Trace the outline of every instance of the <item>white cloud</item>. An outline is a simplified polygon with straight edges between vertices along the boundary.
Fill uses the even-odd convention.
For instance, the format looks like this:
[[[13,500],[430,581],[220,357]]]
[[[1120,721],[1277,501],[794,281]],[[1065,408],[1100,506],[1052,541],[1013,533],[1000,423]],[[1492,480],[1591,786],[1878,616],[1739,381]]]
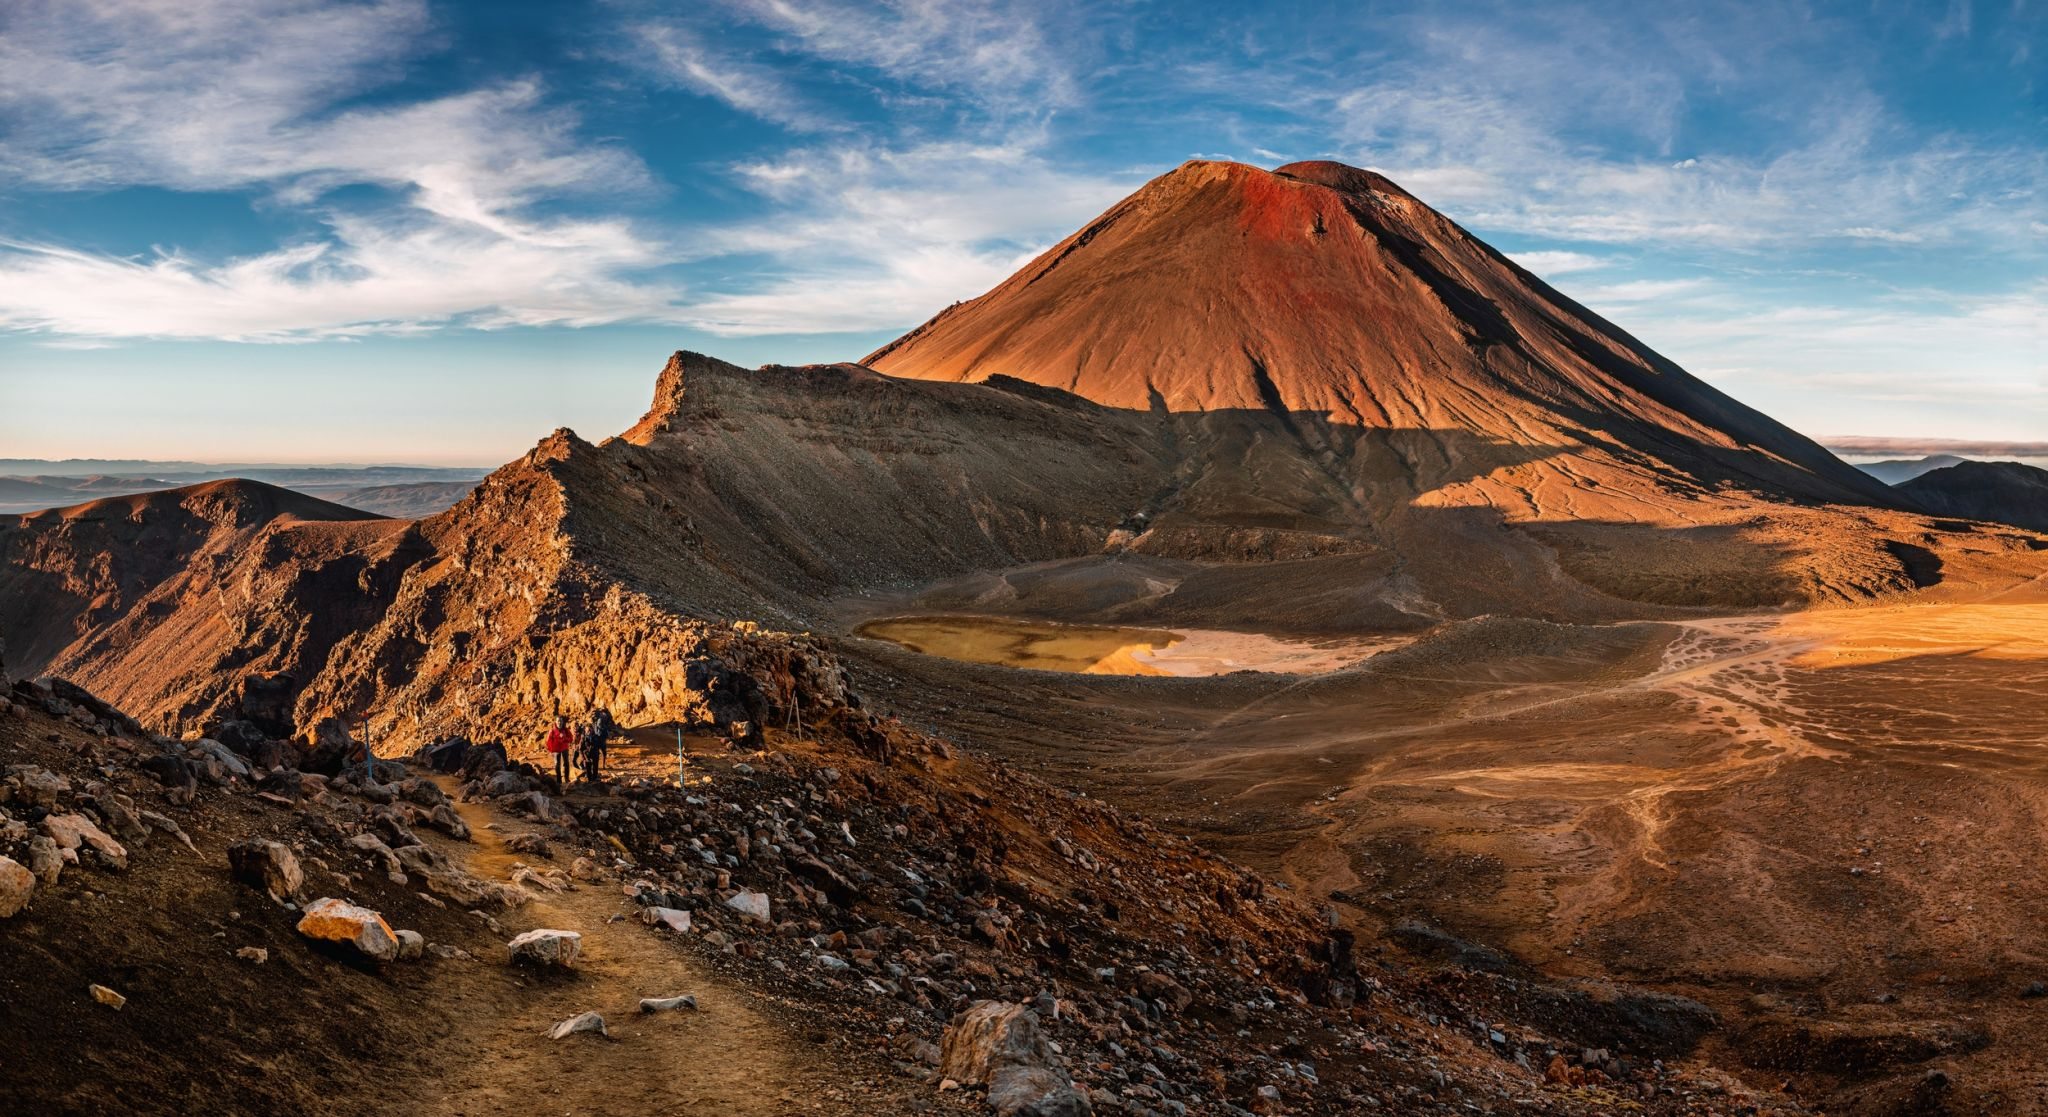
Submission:
[[[1674,9],[1668,17],[1621,18],[1564,5],[1514,19],[1474,20],[1439,13],[1384,20],[1385,34],[1402,48],[1358,83],[1332,91],[1319,68],[1276,66],[1281,72],[1316,73],[1315,79],[1257,87],[1273,107],[1294,112],[1350,160],[1382,170],[1425,199],[1479,228],[1596,243],[1758,250],[1846,241],[1910,244],[1984,243],[2003,248],[2048,212],[2048,153],[2037,146],[1998,146],[1917,130],[1862,83],[1850,58],[1831,71],[1820,61],[1849,48],[1839,26],[1792,13],[1755,11],[1732,23]],[[1747,115],[1743,149],[1673,151],[1695,135],[1684,126],[1699,101]]]
[[[256,189],[316,221],[323,236],[238,258],[205,262],[168,247],[145,259],[122,259],[45,244],[0,245],[0,326],[90,337],[209,337],[275,341],[460,321],[475,324],[614,321],[658,312],[673,294],[634,283],[629,273],[660,261],[622,222],[531,217],[529,206],[582,193],[641,189],[647,176],[635,155],[581,141],[574,116],[546,106],[538,83],[521,79],[432,99],[341,109],[337,106],[394,74],[429,26],[418,0],[325,4],[302,0],[212,0],[175,5],[111,0],[92,6],[37,3],[12,16],[0,44],[0,117],[11,125],[0,145],[0,176],[45,189],[150,184],[186,191]],[[354,184],[382,187],[400,200],[333,207],[324,201],[334,189]]]
[[[1544,250],[1515,253],[1511,254],[1516,263],[1541,278],[1600,269],[1611,266],[1611,262],[1603,258],[1582,253],[1562,250]]]
[[[784,49],[828,61],[872,68],[908,85],[970,97],[985,110],[1031,115],[1077,103],[1079,83],[1073,71],[1078,28],[1070,25],[1057,32],[1048,25],[1059,13],[1059,6],[1042,0],[882,0],[876,4],[838,0],[726,0],[730,10],[781,35]]]
[[[577,325],[668,316],[675,293],[615,278],[618,271],[653,264],[648,248],[615,222],[557,223],[539,237],[506,236],[482,227],[426,219],[402,229],[387,223],[337,219],[333,238],[211,264],[168,253],[136,261],[45,245],[0,242],[0,327],[108,338],[145,337],[277,341],[411,331],[454,321],[477,327],[556,324]]]
[[[1138,184],[1131,178],[1064,171],[1024,141],[1013,144],[940,143],[891,148],[847,144],[800,150],[778,161],[735,168],[741,181],[777,206],[771,216],[751,223],[708,229],[686,240],[706,255],[765,254],[776,263],[751,287],[695,300],[685,318],[692,324],[719,334],[740,335],[869,330],[910,326],[952,302],[979,295],[1042,249],[1094,217]]]
[[[638,26],[630,33],[635,46],[648,52],[655,71],[685,88],[716,99],[741,112],[800,131],[817,131],[833,127],[830,121],[810,105],[771,68],[713,50],[694,32],[678,25],[649,22]]]

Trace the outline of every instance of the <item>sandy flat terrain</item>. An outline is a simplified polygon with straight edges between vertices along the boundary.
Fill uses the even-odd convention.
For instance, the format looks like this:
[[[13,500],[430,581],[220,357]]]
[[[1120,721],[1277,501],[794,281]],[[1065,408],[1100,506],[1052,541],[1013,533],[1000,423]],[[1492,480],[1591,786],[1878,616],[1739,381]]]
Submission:
[[[1762,1073],[1820,1073],[1844,1042],[1911,1056],[1977,1085],[1993,1084],[2015,1112],[2048,1112],[2030,1069],[2048,1058],[2029,984],[2048,972],[2048,604],[2019,600],[1577,626],[1491,619],[1449,626],[1350,668],[1317,675],[1173,679],[1104,679],[1005,672],[899,653],[881,653],[866,669],[909,716],[943,696],[950,717],[988,745],[1154,813],[1330,902],[1346,919],[1376,931],[1419,919],[1552,974],[1619,979],[1700,997],[1725,1015],[1721,1042]]]

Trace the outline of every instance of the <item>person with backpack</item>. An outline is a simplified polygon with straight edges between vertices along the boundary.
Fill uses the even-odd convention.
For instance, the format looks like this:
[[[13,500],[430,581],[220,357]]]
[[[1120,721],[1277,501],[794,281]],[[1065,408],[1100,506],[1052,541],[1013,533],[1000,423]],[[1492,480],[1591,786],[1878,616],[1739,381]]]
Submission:
[[[545,739],[545,748],[554,761],[555,776],[561,788],[566,789],[571,785],[571,758],[570,751],[574,738],[565,715],[557,715],[553,725]]]
[[[591,717],[584,731],[582,743],[583,759],[583,778],[592,782],[602,782],[601,770],[603,758],[608,746],[608,742],[616,727],[607,709],[599,708]]]

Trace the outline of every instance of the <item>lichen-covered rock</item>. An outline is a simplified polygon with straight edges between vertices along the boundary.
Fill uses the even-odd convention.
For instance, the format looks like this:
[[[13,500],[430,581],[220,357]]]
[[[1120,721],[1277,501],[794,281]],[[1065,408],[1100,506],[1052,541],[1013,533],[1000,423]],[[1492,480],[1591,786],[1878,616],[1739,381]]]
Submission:
[[[1085,1117],[1092,1112],[1087,1097],[1073,1086],[1042,1034],[1036,1013],[1020,1004],[981,1000],[968,1006],[947,1025],[941,1042],[939,1075],[964,1084],[988,1086],[990,1105],[1000,1117]]]
[[[321,898],[308,905],[296,928],[300,934],[315,940],[349,945],[366,958],[382,962],[396,960],[400,948],[397,936],[379,913],[336,898]]]

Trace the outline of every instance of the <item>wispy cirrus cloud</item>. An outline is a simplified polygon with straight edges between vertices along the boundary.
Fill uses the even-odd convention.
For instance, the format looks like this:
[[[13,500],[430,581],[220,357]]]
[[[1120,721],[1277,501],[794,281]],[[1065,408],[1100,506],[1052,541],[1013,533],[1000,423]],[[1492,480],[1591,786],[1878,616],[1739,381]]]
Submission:
[[[202,337],[270,341],[413,329],[435,324],[596,323],[660,311],[672,295],[629,276],[657,262],[658,251],[617,220],[534,216],[533,203],[584,193],[642,190],[649,182],[639,159],[627,150],[582,140],[573,114],[546,106],[540,82],[525,78],[432,98],[351,107],[353,97],[390,79],[430,28],[426,9],[415,0],[330,4],[299,0],[223,0],[165,5],[132,1],[95,4],[32,3],[9,13],[0,44],[0,116],[10,124],[0,146],[0,173],[18,184],[58,190],[150,185],[185,191],[255,191],[310,218],[312,232],[273,251],[206,261],[167,247],[140,258],[115,257],[22,238],[0,244],[0,326],[88,337]],[[330,203],[330,193],[354,185],[390,191],[389,200]]]
[[[738,178],[776,206],[767,219],[705,230],[689,240],[709,255],[760,255],[775,261],[749,288],[700,297],[692,301],[685,320],[711,332],[732,335],[874,330],[917,322],[945,305],[992,287],[1034,254],[1113,203],[1137,183],[1131,176],[1069,171],[1027,146],[939,143],[898,148],[839,145],[799,150],[777,160],[735,167]]]

